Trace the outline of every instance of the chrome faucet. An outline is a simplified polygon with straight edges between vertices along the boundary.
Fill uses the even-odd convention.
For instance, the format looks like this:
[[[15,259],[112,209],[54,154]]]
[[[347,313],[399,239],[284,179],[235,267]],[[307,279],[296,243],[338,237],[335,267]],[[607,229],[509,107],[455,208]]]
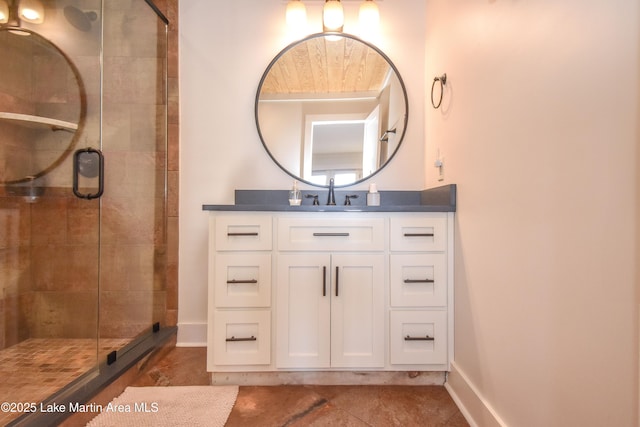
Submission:
[[[336,205],[335,201],[334,184],[334,180],[332,177],[329,182],[329,191],[328,196],[327,205]]]

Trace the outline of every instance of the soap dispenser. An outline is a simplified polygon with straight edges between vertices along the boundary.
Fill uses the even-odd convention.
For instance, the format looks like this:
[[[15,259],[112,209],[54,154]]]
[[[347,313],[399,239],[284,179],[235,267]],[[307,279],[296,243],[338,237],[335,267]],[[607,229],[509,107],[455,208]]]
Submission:
[[[292,188],[289,192],[289,202],[290,206],[300,206],[301,204],[302,197],[301,196],[301,192],[298,188],[298,184],[297,180],[294,180]]]
[[[380,194],[377,189],[377,187],[375,183],[371,183],[369,187],[369,191],[367,194],[367,205],[370,206],[380,206]]]

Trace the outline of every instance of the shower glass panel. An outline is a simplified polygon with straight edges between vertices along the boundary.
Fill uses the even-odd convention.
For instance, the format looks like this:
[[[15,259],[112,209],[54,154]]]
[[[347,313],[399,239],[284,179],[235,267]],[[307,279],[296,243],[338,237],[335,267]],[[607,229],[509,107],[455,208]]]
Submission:
[[[150,330],[151,325],[158,322],[164,326],[166,279],[166,119],[167,29],[165,24],[144,0],[110,0],[104,2],[103,82],[102,147],[108,165],[105,169],[105,192],[102,198],[100,292],[100,347],[109,348],[112,340],[125,339],[121,344]]]
[[[167,30],[165,20],[147,0],[39,0],[44,6],[44,21],[40,24],[12,21],[0,25],[0,374],[0,402],[39,402],[72,383],[97,375],[108,354],[125,352],[156,323],[164,326],[166,309],[166,74]],[[22,414],[0,412],[0,426]],[[19,0],[8,0],[10,8]]]

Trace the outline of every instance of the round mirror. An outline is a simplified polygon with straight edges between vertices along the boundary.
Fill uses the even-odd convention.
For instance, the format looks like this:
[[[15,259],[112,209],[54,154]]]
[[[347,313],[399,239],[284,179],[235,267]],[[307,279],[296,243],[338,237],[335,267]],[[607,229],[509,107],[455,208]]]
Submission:
[[[85,116],[86,102],[84,88],[78,70],[66,55],[47,39],[28,29],[4,26],[0,31],[0,58],[11,58],[0,62],[0,183],[11,184],[29,182],[50,172],[68,157],[76,143]]]
[[[365,180],[380,171],[393,157],[401,144],[407,126],[408,104],[406,89],[398,71],[389,58],[378,48],[351,35],[322,33],[312,35],[287,47],[274,58],[263,75],[257,91],[255,106],[256,125],[263,145],[276,164],[292,177],[311,185],[326,186],[333,177],[336,186],[346,186]]]

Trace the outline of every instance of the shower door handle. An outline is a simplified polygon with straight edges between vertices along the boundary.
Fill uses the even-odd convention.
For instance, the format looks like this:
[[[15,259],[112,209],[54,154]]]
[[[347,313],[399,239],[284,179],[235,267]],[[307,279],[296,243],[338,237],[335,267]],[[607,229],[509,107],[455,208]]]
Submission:
[[[104,155],[100,150],[92,148],[86,148],[75,151],[73,161],[73,193],[79,198],[90,200],[101,197],[104,191]],[[98,189],[96,193],[82,193],[79,189],[79,176],[81,175],[91,178],[98,177]],[[92,157],[96,157],[98,161],[93,161]],[[84,155],[86,160],[82,161]],[[90,157],[86,157],[88,154]]]

